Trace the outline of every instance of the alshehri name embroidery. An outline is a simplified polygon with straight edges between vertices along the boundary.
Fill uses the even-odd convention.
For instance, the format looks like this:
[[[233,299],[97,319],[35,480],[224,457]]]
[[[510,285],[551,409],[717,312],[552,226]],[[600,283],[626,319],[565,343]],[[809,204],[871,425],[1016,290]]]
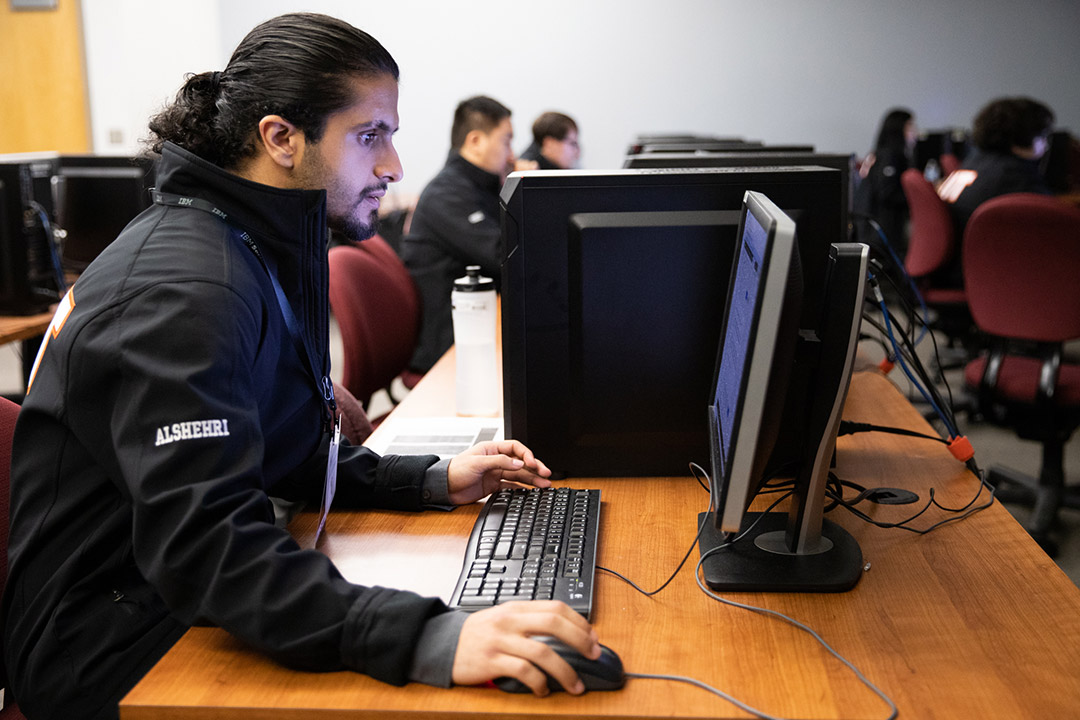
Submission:
[[[160,446],[183,440],[229,436],[228,421],[225,419],[215,419],[213,420],[189,421],[163,426],[157,429],[155,446]]]

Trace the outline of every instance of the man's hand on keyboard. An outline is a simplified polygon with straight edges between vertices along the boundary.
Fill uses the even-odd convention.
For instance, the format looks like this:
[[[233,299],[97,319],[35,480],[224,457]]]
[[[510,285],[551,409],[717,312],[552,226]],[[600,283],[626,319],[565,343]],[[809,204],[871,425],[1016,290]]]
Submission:
[[[531,636],[554,636],[590,659],[599,657],[601,650],[596,633],[583,617],[563,603],[552,601],[509,602],[473,613],[466,620],[460,633],[452,671],[453,682],[460,685],[475,685],[500,677],[513,677],[530,687],[537,696],[548,695],[546,671],[572,694],[584,693],[584,687],[569,664],[555,653],[548,645],[532,639]]]
[[[481,442],[451,459],[448,470],[448,491],[451,502],[458,505],[474,502],[498,490],[505,480],[539,487],[549,487],[551,483],[546,479],[552,473],[526,446],[515,440]]]

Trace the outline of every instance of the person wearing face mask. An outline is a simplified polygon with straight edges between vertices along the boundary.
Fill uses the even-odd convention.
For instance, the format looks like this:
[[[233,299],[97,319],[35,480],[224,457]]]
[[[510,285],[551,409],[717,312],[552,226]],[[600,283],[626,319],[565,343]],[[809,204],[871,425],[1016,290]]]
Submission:
[[[976,150],[964,163],[958,172],[966,185],[955,197],[951,210],[958,238],[962,238],[967,222],[977,207],[989,199],[1009,193],[1024,192],[1047,194],[1051,192],[1040,171],[1039,161],[1048,149],[1048,138],[1053,126],[1054,114],[1046,105],[1027,97],[1012,97],[994,100],[984,107],[974,119],[972,137]]]
[[[512,149],[513,131],[510,109],[491,97],[477,96],[463,101],[456,107],[451,133],[451,149],[445,166],[422,192],[412,218],[409,233],[403,240],[401,255],[415,282],[421,297],[422,317],[418,340],[410,365],[413,372],[426,373],[453,343],[451,296],[454,280],[465,275],[467,266],[480,265],[482,275],[493,278],[498,288],[500,277],[500,217],[499,194],[507,175],[515,169],[535,169],[536,163],[519,164]]]
[[[1009,97],[994,100],[981,109],[973,121],[972,140],[975,147],[958,170],[949,175],[938,192],[948,204],[955,230],[955,236],[962,249],[964,231],[971,216],[982,203],[1001,195],[1020,192],[1050,194],[1051,190],[1043,177],[1039,162],[1048,148],[1048,141],[1055,115],[1045,104],[1026,97]],[[956,252],[947,266],[938,271],[934,282],[941,286],[963,288],[962,252]]]

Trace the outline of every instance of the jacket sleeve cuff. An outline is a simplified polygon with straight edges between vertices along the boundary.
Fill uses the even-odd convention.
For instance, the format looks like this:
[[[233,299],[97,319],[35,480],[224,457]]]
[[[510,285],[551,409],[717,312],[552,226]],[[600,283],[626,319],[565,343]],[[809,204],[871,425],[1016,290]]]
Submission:
[[[422,504],[425,509],[431,509],[450,510],[454,507],[449,498],[448,485],[448,467],[451,459],[441,460],[427,468],[424,475],[421,493]]]
[[[425,624],[418,641],[409,672],[409,680],[448,689],[452,684],[452,671],[459,635],[467,614],[459,611],[443,613],[428,620]]]

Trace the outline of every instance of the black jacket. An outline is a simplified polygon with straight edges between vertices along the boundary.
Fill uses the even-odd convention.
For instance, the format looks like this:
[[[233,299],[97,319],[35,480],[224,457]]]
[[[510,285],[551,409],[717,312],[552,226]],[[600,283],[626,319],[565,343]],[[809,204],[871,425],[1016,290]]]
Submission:
[[[1040,172],[1038,161],[1021,158],[1011,153],[1000,153],[977,151],[963,163],[962,169],[977,172],[975,180],[961,192],[952,206],[951,210],[957,234],[956,238],[961,242],[967,222],[979,205],[988,200],[1001,195],[1019,192],[1049,194],[1050,190]]]
[[[454,152],[440,172],[422,192],[413,215],[409,233],[402,244],[402,257],[417,285],[421,298],[422,318],[417,345],[409,367],[418,372],[427,372],[453,343],[451,296],[454,280],[465,275],[465,267],[479,264],[483,276],[492,277],[498,287],[500,279],[501,247],[499,194],[501,185],[499,177],[472,164]]]
[[[15,696],[30,718],[115,716],[117,701],[192,624],[215,624],[288,666],[314,670],[354,669],[391,683],[406,683],[412,652],[427,618],[446,611],[442,602],[403,592],[350,585],[322,552],[298,547],[287,531],[276,526],[268,494],[319,503],[327,461],[321,402],[310,370],[297,356],[265,269],[221,219],[199,209],[156,205],[137,217],[76,282],[42,352],[16,428],[11,485],[10,573],[3,608],[5,658]],[[278,189],[246,181],[167,144],[157,179],[162,191],[206,199],[251,233],[286,292],[315,365],[329,372],[325,192]],[[436,457],[379,457],[364,448],[342,446],[335,507],[366,505],[408,509],[421,508],[421,477]]]
[[[538,169],[543,170],[553,170],[562,169],[560,166],[549,160],[541,153],[539,144],[533,142],[520,154],[520,159],[534,161],[538,163]]]

